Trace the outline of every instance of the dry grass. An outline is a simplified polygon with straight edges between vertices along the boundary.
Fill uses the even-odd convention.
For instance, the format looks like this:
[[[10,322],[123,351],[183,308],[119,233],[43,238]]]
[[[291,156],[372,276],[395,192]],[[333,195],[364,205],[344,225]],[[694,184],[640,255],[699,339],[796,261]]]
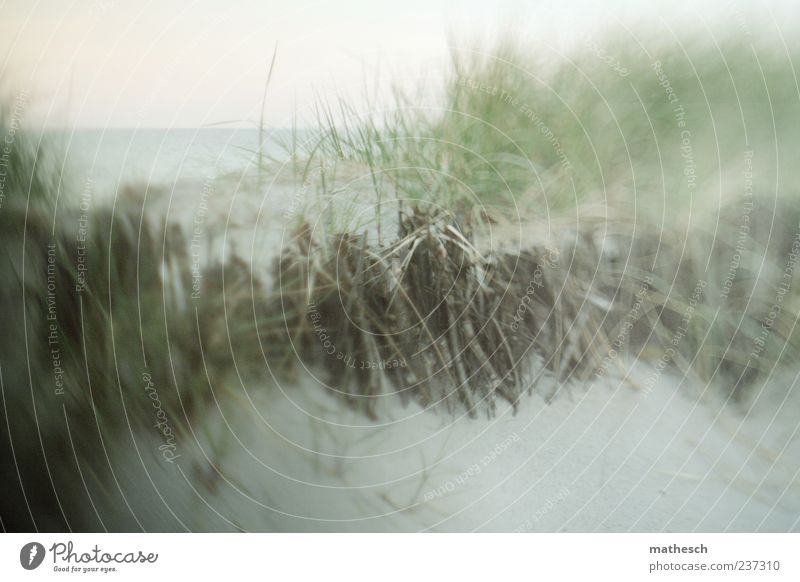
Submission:
[[[308,366],[322,363],[331,389],[372,415],[376,399],[395,393],[428,406],[444,403],[451,408],[458,402],[473,416],[480,407],[492,414],[498,396],[516,407],[523,392],[531,390],[542,373],[552,373],[563,381],[577,375],[586,379],[599,365],[609,342],[602,330],[614,284],[605,274],[596,274],[601,257],[591,240],[578,240],[562,255],[551,248],[530,248],[513,252],[480,250],[449,215],[413,208],[399,215],[398,239],[382,247],[369,243],[366,235],[347,234],[313,237],[310,225],[300,227],[275,266],[278,295],[267,308],[270,321],[283,319],[289,342],[273,337],[269,345],[286,345],[285,361],[296,359]]]

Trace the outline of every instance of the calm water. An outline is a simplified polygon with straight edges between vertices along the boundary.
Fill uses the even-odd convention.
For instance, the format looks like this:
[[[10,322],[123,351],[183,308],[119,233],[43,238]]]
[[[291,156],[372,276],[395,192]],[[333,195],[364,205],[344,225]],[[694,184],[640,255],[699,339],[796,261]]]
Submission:
[[[201,179],[210,175],[237,174],[256,171],[259,135],[256,129],[215,129],[118,129],[104,130],[84,129],[60,133],[58,139],[67,155],[68,176],[78,184],[83,184],[90,177],[96,187],[116,190],[117,185],[128,183],[170,184],[182,179]],[[286,151],[282,146],[290,137],[289,130],[273,130],[265,133],[264,155],[279,160],[287,159]]]

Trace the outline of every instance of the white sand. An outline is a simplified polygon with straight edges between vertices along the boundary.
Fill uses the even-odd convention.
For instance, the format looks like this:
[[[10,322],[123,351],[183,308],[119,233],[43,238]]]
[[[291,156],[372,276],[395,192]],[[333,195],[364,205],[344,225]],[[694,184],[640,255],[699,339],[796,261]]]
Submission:
[[[143,434],[140,449],[166,502],[162,504],[148,486],[139,489],[133,504],[165,514],[167,504],[189,529],[302,530],[473,531],[794,531],[800,529],[800,500],[797,476],[800,469],[800,443],[797,438],[796,390],[782,403],[788,384],[771,387],[772,393],[744,416],[732,406],[719,408],[687,395],[674,378],[666,378],[649,393],[614,384],[570,387],[548,404],[537,394],[524,400],[516,417],[506,407],[493,419],[453,418],[444,413],[399,406],[396,398],[387,399],[384,421],[372,422],[348,410],[310,381],[282,391],[251,386],[220,402],[220,414],[197,427],[202,448],[181,442],[182,458],[172,466],[157,457],[153,439]],[[141,473],[139,462],[128,464],[127,473]],[[219,474],[210,465],[205,455],[217,465]]]

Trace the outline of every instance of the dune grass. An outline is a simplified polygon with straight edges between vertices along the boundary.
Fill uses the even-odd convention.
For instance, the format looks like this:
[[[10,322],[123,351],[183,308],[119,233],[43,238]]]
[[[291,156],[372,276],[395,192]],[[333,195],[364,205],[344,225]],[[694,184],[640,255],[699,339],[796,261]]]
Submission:
[[[791,156],[797,150],[800,97],[794,66],[799,50],[772,39],[747,39],[731,34],[717,39],[690,35],[675,39],[606,37],[589,39],[567,56],[515,40],[503,40],[490,47],[455,48],[436,103],[424,99],[421,88],[390,88],[389,107],[339,96],[334,102],[320,101],[312,124],[318,131],[292,156],[305,159],[304,180],[314,166],[324,165],[330,171],[321,185],[321,197],[341,196],[353,171],[337,182],[335,169],[356,166],[370,179],[376,220],[388,221],[382,208],[401,208],[416,201],[441,207],[467,236],[499,222],[521,223],[524,228],[561,229],[556,238],[597,243],[595,248],[564,268],[589,268],[579,304],[589,311],[601,294],[622,310],[646,277],[650,284],[639,345],[625,345],[657,362],[662,358],[703,383],[719,385],[736,394],[770,375],[775,364],[795,365],[799,353],[794,325],[799,307],[796,285],[779,287],[793,269],[792,246],[798,230],[798,169]],[[591,345],[596,357],[609,349],[597,332],[614,336],[619,320],[600,315],[601,327],[578,311],[561,343],[588,334],[600,343]],[[779,300],[782,324],[774,326],[768,313]],[[611,288],[599,281],[604,275],[614,280]],[[698,281],[704,285],[698,297],[693,297]],[[555,316],[546,324],[558,327]]]
[[[258,370],[265,355],[285,363],[298,355],[276,339],[286,330],[308,349],[308,302],[323,303],[317,285],[325,279],[349,302],[364,294],[402,311],[405,316],[365,313],[369,325],[351,328],[326,308],[344,342],[357,343],[360,359],[407,360],[411,344],[421,341],[446,369],[455,365],[457,385],[497,384],[497,377],[514,378],[513,396],[520,392],[519,353],[536,353],[562,381],[579,369],[594,371],[613,351],[666,361],[705,381],[736,386],[770,374],[774,363],[794,364],[798,353],[793,323],[798,303],[796,286],[781,290],[796,230],[793,165],[782,163],[797,138],[790,128],[798,116],[794,76],[779,52],[757,54],[731,37],[716,45],[693,38],[679,45],[658,41],[645,47],[628,40],[592,40],[562,60],[510,39],[484,50],[454,49],[436,108],[421,102],[415,88],[392,89],[393,107],[365,113],[344,97],[335,102],[318,101],[314,128],[301,139],[294,130],[290,153],[301,184],[313,177],[318,193],[296,218],[294,242],[277,264],[308,264],[306,279],[285,275],[302,301],[274,310],[282,295],[259,297],[265,286],[244,284],[262,277],[240,262],[206,265],[212,292],[224,269],[240,268],[241,291],[201,310],[209,331],[206,353],[229,371],[238,352]],[[107,283],[90,285],[82,299],[97,304],[99,327],[109,326],[114,310],[104,296],[118,296],[122,313],[137,312],[142,331],[123,334],[141,352],[147,336],[163,347],[176,328],[190,338],[194,330],[182,323],[168,330],[156,316],[150,325],[138,305],[150,300],[165,307],[161,314],[185,313],[187,302],[177,289],[167,293],[165,276],[191,288],[185,236],[167,225],[147,222],[139,202],[122,199],[113,209],[96,209],[91,246],[94,281],[114,281],[122,286],[112,295]],[[35,149],[14,147],[7,192],[57,192],[58,179]],[[481,247],[481,232],[503,221],[552,232],[549,247],[529,240],[513,251]],[[611,345],[644,282],[648,299],[620,346]],[[54,236],[75,231],[79,212],[67,202],[55,222]],[[432,337],[372,345],[371,334],[393,335],[393,325]],[[127,256],[141,256],[143,243],[159,262],[125,276]],[[524,338],[510,339],[519,311],[532,310],[538,307]],[[516,344],[507,360],[483,370],[480,354],[505,354],[505,345]],[[364,262],[340,271],[337,257],[345,248]],[[384,381],[371,372],[361,394],[376,395]],[[354,174],[374,195],[347,195]],[[483,292],[502,298],[494,309],[474,305]],[[471,311],[478,320],[473,334],[461,330],[462,316]],[[542,257],[551,255],[554,246],[561,256],[557,268],[543,269]],[[545,292],[524,293],[537,274],[547,284]],[[430,271],[453,279],[441,288],[431,289]],[[742,196],[748,162],[755,177],[748,197]],[[306,233],[310,212],[322,217],[322,228]],[[193,340],[185,339],[185,360],[197,361]],[[445,318],[433,331],[426,326],[433,311]],[[500,344],[490,351],[477,330],[494,329],[487,342]],[[74,267],[74,248],[68,248],[63,263]],[[112,239],[121,236],[126,243],[115,254]],[[780,298],[781,318],[768,316]],[[417,376],[429,376],[435,371],[427,363]],[[450,357],[436,351],[443,337]],[[749,229],[738,237],[745,213]],[[228,329],[250,331],[233,338]],[[267,168],[259,148],[258,168]],[[769,174],[774,162],[785,170]],[[214,317],[232,320],[217,327]]]

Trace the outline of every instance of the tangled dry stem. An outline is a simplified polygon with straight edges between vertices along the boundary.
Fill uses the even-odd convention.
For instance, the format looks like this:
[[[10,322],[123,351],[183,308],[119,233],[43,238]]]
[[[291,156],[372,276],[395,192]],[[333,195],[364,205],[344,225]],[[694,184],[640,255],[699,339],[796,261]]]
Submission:
[[[275,265],[278,293],[267,309],[270,322],[282,317],[293,355],[307,366],[321,364],[328,373],[327,386],[373,416],[377,399],[394,393],[417,400],[424,406],[461,403],[472,416],[482,407],[493,414],[498,396],[516,408],[521,394],[532,389],[538,378],[547,371],[562,379],[595,368],[607,339],[600,331],[601,310],[588,302],[579,279],[590,265],[566,270],[549,260],[545,248],[483,254],[445,214],[417,209],[400,215],[397,240],[387,246],[370,245],[366,235],[340,234],[325,240],[314,239],[309,224],[301,225]]]

